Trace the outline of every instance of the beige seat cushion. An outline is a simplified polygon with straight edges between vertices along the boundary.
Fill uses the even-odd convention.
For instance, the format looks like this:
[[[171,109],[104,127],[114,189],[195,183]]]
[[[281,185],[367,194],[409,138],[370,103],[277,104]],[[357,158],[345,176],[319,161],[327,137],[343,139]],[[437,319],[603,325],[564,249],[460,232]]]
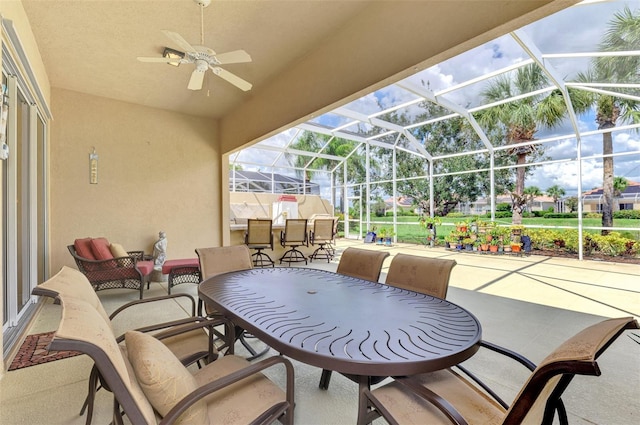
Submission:
[[[452,404],[470,425],[487,425],[500,424],[505,414],[505,409],[452,370],[444,370],[423,375],[419,378],[428,388]],[[432,404],[427,402],[408,391],[400,384],[394,381],[377,389],[372,392],[383,404],[400,424],[417,425],[434,424],[448,424],[452,423]]]
[[[286,395],[283,390],[268,379],[263,374],[258,373],[229,386],[206,397],[209,414],[210,425],[233,425],[250,423],[260,414],[275,404],[286,400]],[[194,376],[199,386],[227,375],[235,371],[247,367],[250,363],[242,357],[228,355],[220,358],[195,372]]]
[[[128,357],[140,385],[144,393],[157,412],[164,416],[181,400],[198,387],[196,380],[169,349],[154,337],[137,331],[128,331],[125,335]],[[200,400],[180,416],[176,423],[183,424],[209,424],[205,401]]]

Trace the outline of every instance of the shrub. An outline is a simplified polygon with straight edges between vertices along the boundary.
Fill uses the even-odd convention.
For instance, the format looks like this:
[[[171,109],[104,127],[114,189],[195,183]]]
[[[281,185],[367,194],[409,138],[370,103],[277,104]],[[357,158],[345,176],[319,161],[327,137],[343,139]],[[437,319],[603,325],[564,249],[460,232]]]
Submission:
[[[605,236],[595,233],[587,233],[583,235],[583,242],[584,252],[588,254],[599,253],[610,256],[629,255],[637,255],[640,250],[640,243],[632,238],[625,237],[620,232],[612,232]],[[574,253],[578,252],[578,231],[573,229],[567,230],[537,229],[528,229],[527,234],[531,237],[532,249],[563,249],[569,252]]]
[[[615,211],[613,215],[614,219],[640,219],[640,210],[618,210],[620,211]]]

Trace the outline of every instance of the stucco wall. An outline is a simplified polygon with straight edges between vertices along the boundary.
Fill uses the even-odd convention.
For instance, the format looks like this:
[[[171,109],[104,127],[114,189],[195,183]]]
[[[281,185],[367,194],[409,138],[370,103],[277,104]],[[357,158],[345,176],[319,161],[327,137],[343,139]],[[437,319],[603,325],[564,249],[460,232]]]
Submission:
[[[220,245],[221,198],[219,181],[220,171],[220,154],[218,149],[216,124],[209,119],[199,118],[54,88],[52,92],[54,120],[51,124],[50,173],[50,200],[51,272],[55,272],[63,265],[75,266],[66,247],[77,238],[103,236],[129,250],[142,249],[149,253],[160,229],[167,233],[169,258],[195,257],[195,247]],[[89,184],[89,155],[94,146],[98,155],[98,184]]]

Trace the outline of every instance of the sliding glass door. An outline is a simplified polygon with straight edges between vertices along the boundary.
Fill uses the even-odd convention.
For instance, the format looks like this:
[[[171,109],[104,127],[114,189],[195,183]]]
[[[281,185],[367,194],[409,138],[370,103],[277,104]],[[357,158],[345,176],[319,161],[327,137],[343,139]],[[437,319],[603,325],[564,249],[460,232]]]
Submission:
[[[24,80],[18,75],[3,51],[2,93],[4,98],[3,109],[8,112],[6,121],[5,140],[9,149],[9,156],[1,161],[2,173],[2,253],[3,349],[5,357],[26,324],[28,317],[34,309],[35,297],[30,296],[32,289],[46,278],[46,224],[46,122],[39,112],[34,99],[25,88]]]

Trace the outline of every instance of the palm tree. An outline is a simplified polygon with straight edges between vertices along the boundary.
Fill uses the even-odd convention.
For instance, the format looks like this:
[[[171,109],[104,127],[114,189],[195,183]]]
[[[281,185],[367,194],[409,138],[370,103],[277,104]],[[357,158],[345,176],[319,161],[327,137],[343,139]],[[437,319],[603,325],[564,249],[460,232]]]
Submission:
[[[546,190],[547,195],[552,197],[554,202],[554,211],[557,212],[557,205],[558,199],[565,195],[565,190],[557,185],[553,185]]]
[[[532,203],[535,198],[544,194],[542,192],[537,186],[530,186],[525,188],[523,192],[525,199],[526,204],[528,212],[532,212]]]
[[[580,82],[624,83],[637,83],[640,73],[640,56],[629,56],[627,57],[599,57],[592,61],[592,68],[589,72],[577,75]],[[640,10],[633,12],[626,6],[623,11],[615,14],[603,39],[600,44],[600,51],[615,51],[636,50],[640,44]],[[615,127],[617,122],[640,122],[640,103],[630,99],[620,98],[607,94],[592,94],[592,104],[596,106],[596,120],[599,130],[607,130]],[[614,173],[613,144],[611,131],[602,132],[603,142],[603,187],[602,228],[613,227]],[[604,229],[600,232],[604,235],[609,233],[609,229]]]
[[[476,114],[479,123],[493,133],[498,130],[510,145],[533,141],[539,125],[548,128],[556,127],[562,120],[567,107],[560,91],[555,90],[550,93],[527,96],[482,111]],[[490,103],[516,96],[530,93],[542,88],[548,87],[549,83],[541,68],[534,64],[518,68],[514,78],[504,75],[491,82],[487,88],[481,93],[485,103]],[[527,156],[535,152],[537,147],[534,143],[524,146],[518,146],[510,150],[510,154],[516,155],[516,177],[515,190],[511,192],[512,204],[512,224],[522,224],[522,212],[526,204],[526,198],[524,193],[526,169],[525,167]]]
[[[622,194],[627,187],[628,185],[628,181],[623,177],[614,177],[613,187],[614,189],[614,196],[618,201],[615,205],[619,205],[619,200],[619,199],[622,195]]]

